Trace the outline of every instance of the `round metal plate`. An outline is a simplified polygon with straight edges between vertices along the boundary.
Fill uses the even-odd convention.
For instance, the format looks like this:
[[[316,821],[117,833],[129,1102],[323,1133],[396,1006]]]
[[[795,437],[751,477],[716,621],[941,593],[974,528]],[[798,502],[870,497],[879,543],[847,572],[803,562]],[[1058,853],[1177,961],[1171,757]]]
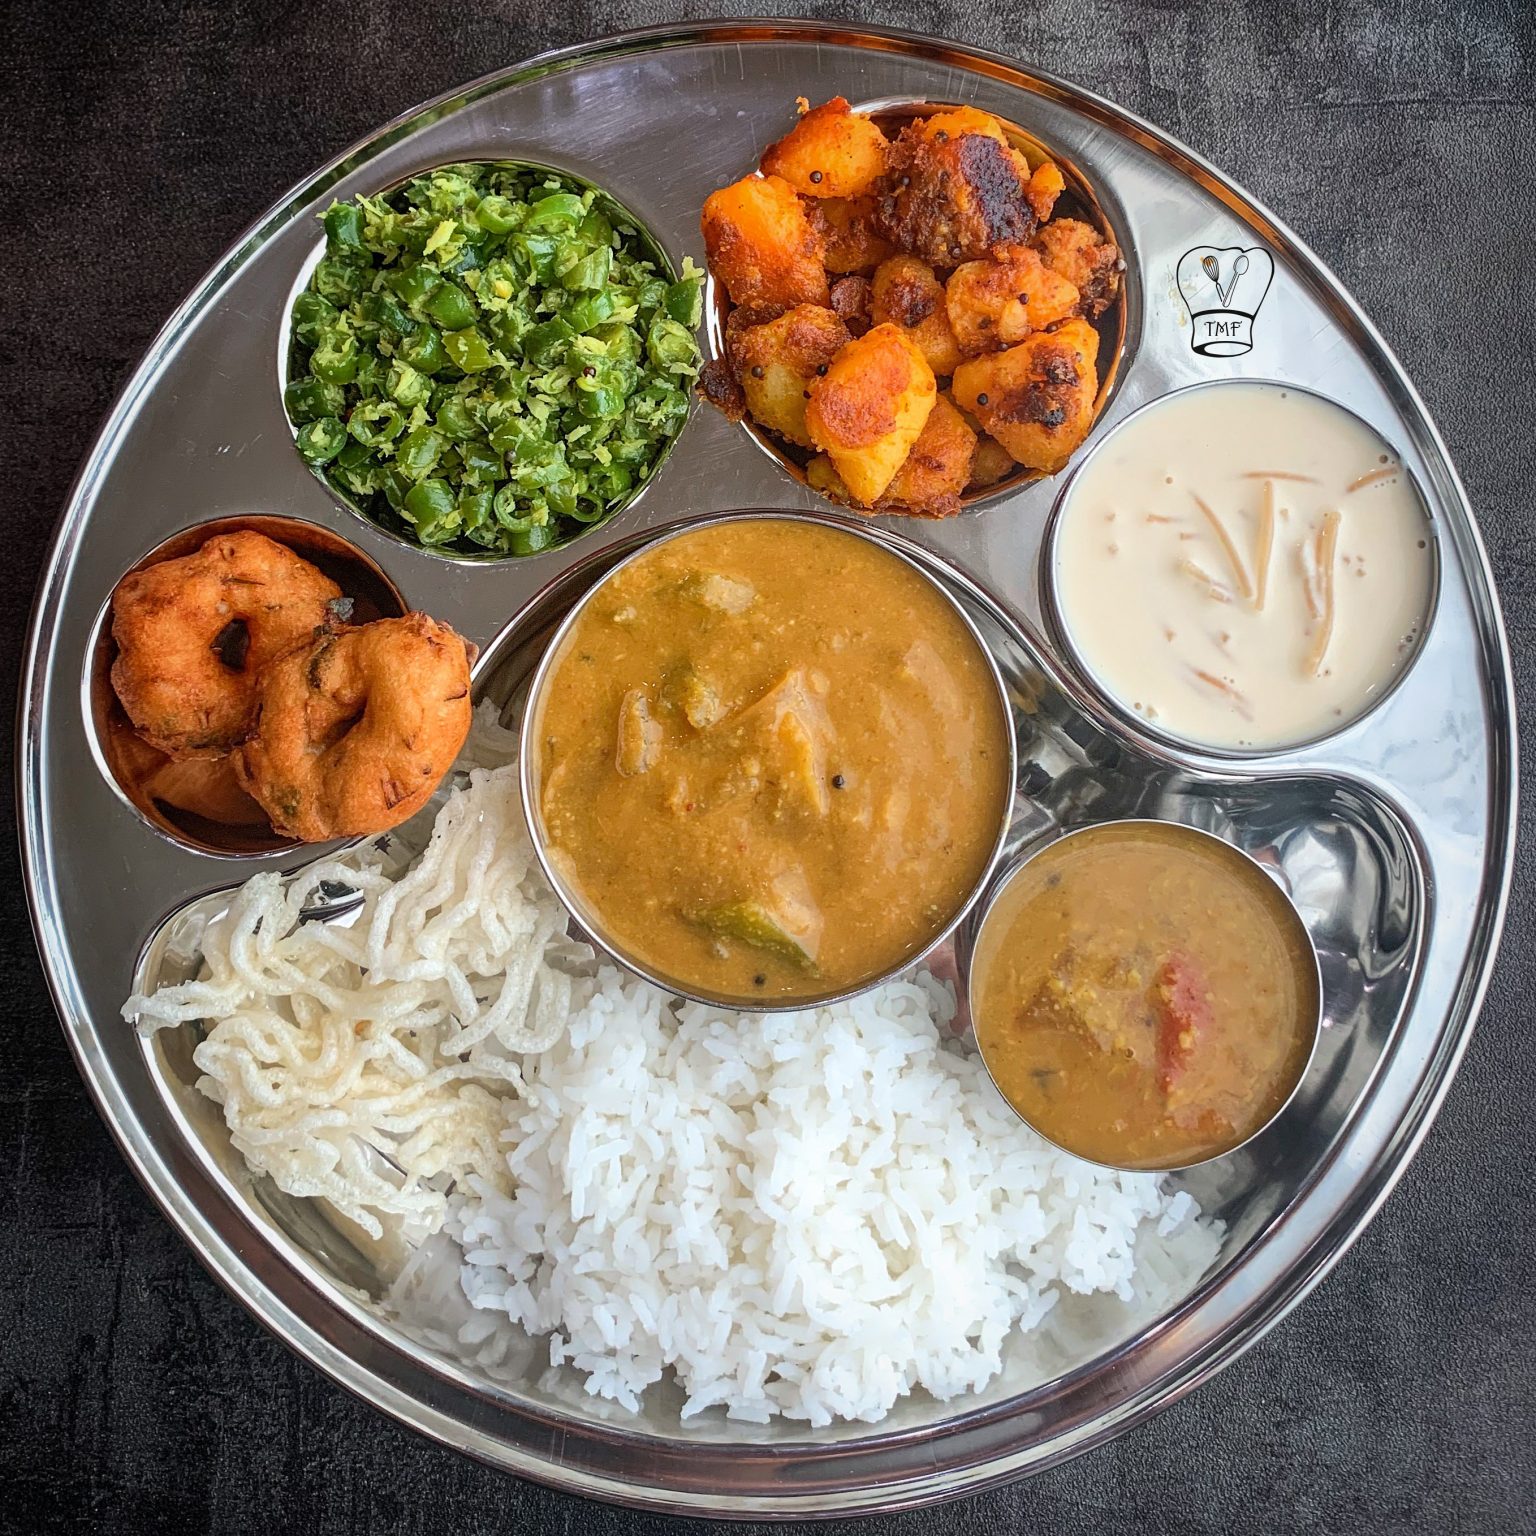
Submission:
[[[31,636],[18,734],[23,850],[37,933],[58,1009],[86,1080],[136,1172],[213,1273],[270,1327],[334,1378],[405,1422],[482,1459],[573,1491],[674,1511],[792,1516],[909,1507],[1012,1478],[1085,1450],[1189,1389],[1254,1341],[1319,1280],[1378,1207],[1426,1131],[1465,1046],[1492,962],[1511,870],[1515,747],[1508,653],[1479,535],[1441,441],[1409,382],[1366,318],[1292,232],[1177,143],[1108,103],[1005,60],[913,36],[784,23],[663,28],[553,53],[470,85],[397,120],[320,171],[256,223],[172,317],[124,391],[81,471],[55,540]],[[986,632],[1019,703],[1021,810],[1014,843],[1076,815],[1166,814],[1210,827],[1277,860],[1319,946],[1329,1007],[1317,1069],[1283,1121],[1241,1154],[1186,1176],[1187,1186],[1229,1225],[1220,1260],[1187,1299],[1150,1329],[1101,1341],[1048,1382],[1004,1376],[980,1397],[947,1405],[907,1399],[881,1427],[679,1425],[667,1400],[637,1422],[537,1373],[496,1381],[454,1359],[440,1340],[403,1329],[381,1300],[383,1263],[307,1208],[248,1178],[174,1038],[145,1045],[118,1014],[132,983],[167,965],[164,918],[259,868],[295,868],[296,851],[234,864],[166,842],[139,819],[98,771],[89,740],[87,684],[93,628],[119,576],[173,531],[205,519],[258,512],[302,517],[354,540],[416,604],[488,647],[476,679],[501,698],[582,583],[648,526],[729,507],[817,505],[739,429],[699,409],[656,479],[616,520],[568,548],[516,563],[459,566],[405,548],[338,505],[295,455],[276,384],[285,305],[318,239],[314,215],[328,203],[450,159],[527,157],[598,181],[642,217],[675,260],[699,251],[698,209],[707,191],[744,173],[787,122],[796,95],[866,103],[970,102],[1019,124],[1080,172],[1123,240],[1129,262],[1125,359],[1100,428],[1168,389],[1216,376],[1285,378],[1340,400],[1392,442],[1423,487],[1442,542],[1441,600],[1416,668],[1371,719],[1306,752],[1235,766],[1129,738],[1073,679],[1046,640],[1037,598],[1040,536],[1056,486],[1040,481],[942,524],[903,525]],[[1221,315],[1185,303],[1180,260],[1203,247],[1274,262],[1269,290]]]

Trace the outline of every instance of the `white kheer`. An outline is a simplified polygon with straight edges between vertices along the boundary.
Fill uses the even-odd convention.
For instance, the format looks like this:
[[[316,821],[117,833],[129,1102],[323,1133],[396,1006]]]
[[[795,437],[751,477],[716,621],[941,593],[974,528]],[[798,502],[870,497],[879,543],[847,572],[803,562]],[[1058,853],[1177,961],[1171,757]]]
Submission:
[[[1412,657],[1432,603],[1435,537],[1422,498],[1398,459],[1372,429],[1346,410],[1310,393],[1261,382],[1234,381],[1188,389],[1131,418],[1087,461],[1067,493],[1056,534],[1053,571],[1060,616],[1079,658],[1101,687],[1159,731],[1223,750],[1274,748],[1309,741],[1347,725],[1387,689]]]

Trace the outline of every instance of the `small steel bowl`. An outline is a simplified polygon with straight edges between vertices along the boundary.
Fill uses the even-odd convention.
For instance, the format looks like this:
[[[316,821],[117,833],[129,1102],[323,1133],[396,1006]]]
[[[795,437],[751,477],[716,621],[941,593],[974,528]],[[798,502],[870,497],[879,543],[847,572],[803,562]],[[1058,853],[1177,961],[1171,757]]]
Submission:
[[[1425,491],[1403,455],[1379,429],[1347,406],[1317,390],[1283,379],[1242,376],[1204,380],[1151,398],[1104,432],[1072,466],[1048,516],[1039,565],[1040,600],[1048,631],[1092,702],[1114,727],[1145,746],[1195,754],[1224,763],[1251,763],[1314,749],[1362,723],[1396,693],[1421,656],[1438,611],[1442,568],[1438,524]],[[1082,477],[1093,462],[1108,450],[1131,424],[1178,399],[1197,392],[1254,386],[1273,388],[1318,399],[1356,421],[1398,459],[1398,469],[1421,507],[1430,557],[1429,583],[1415,641],[1392,677],[1353,712],[1312,735],[1271,744],[1245,747],[1218,744],[1176,731],[1148,719],[1133,709],[1119,690],[1088,661],[1078,643],[1060,590],[1059,549],[1062,529]]]
[[[622,513],[652,484],[682,435],[696,404],[690,389],[685,419],[661,446],[645,475],[605,509],[601,516],[557,543],[528,556],[421,543],[410,535],[397,516],[378,518],[365,502],[335,479],[328,465],[315,465],[299,459],[331,496],[363,522],[405,550],[451,564],[488,566],[540,559],[587,537]],[[670,284],[678,280],[681,263],[674,261],[652,226],[586,171],[554,163],[558,158],[469,154],[415,168],[379,186],[358,191],[378,200],[388,200],[419,179],[456,166],[490,167],[547,174],[596,192],[601,207],[620,216],[634,231],[638,249]],[[300,428],[288,412],[285,397],[288,386],[295,381],[300,346],[292,330],[295,301],[308,290],[318,264],[327,256],[327,240],[322,234],[304,259],[284,299],[276,340],[276,382],[282,414],[297,455],[297,439]]]
[[[909,552],[910,546],[900,537],[829,514],[764,510],[734,511],[667,524],[608,571],[573,605],[549,640],[529,683],[519,746],[520,784],[525,816],[534,850],[545,877],[588,939],[613,961],[671,994],[693,1001],[758,1013],[788,1013],[842,1001],[880,985],[922,961],[954,932],[990,883],[1009,829],[1017,770],[1017,745],[1006,688],[996,661],[970,616],[947,588]],[[838,990],[781,1000],[712,992],[657,972],[630,953],[566,879],[549,850],[538,804],[537,724],[547,686],[568,635],[589,604],[622,570],[663,544],[691,532],[728,523],[759,521],[785,522],[840,532],[874,545],[900,561],[946,603],[966,627],[986,665],[1005,726],[1008,757],[1005,782],[1008,788],[990,853],[971,890],[921,948],[903,956],[883,972]]]
[[[260,857],[299,846],[297,840],[275,832],[266,820],[243,826],[214,821],[154,798],[145,788],[146,749],[152,762],[162,756],[143,744],[117,696],[110,674],[118,651],[113,632],[113,597],[128,575],[163,562],[191,555],[217,535],[246,531],[260,533],[293,552],[334,580],[353,605],[353,623],[406,614],[410,606],[394,580],[355,542],[318,524],[281,514],[253,513],[227,516],[191,524],[148,550],[120,579],[96,615],[81,684],[82,711],[91,755],[107,783],[160,837],[201,854],[234,859]]]
[[[1129,1172],[1179,1173],[1232,1155],[1267,1131],[1293,1102],[1315,1059],[1323,1017],[1323,986],[1316,945],[1289,892],[1260,860],[1215,833],[1181,822],[1142,817],[1087,823],[1042,839],[997,879],[964,937],[958,959],[978,1051],[990,1079],[1006,1103],[1033,1132],[1059,1150],[1094,1165]],[[1062,1143],[1029,1118],[1004,1091],[988,1057],[981,1029],[976,1028],[975,985],[986,927],[1012,883],[1036,857],[1070,839],[1108,826],[1178,828],[1181,833],[1216,846],[1226,855],[1246,863],[1276,888],[1311,957],[1315,1004],[1312,1010],[1311,1035],[1304,1062],[1285,1096],[1273,1113],[1244,1137],[1223,1150],[1189,1162],[1144,1164],[1108,1163]]]

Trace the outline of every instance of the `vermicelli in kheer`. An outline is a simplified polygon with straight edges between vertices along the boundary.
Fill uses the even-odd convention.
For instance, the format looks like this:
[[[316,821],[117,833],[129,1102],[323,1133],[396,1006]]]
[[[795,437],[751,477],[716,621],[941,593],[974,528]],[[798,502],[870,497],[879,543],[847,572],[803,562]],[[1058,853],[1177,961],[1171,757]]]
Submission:
[[[1432,598],[1434,546],[1423,502],[1396,458],[1362,421],[1319,397],[1271,384],[1235,381],[1181,392],[1128,420],[1088,459],[1069,489],[1059,514],[1053,575],[1061,622],[1082,662],[1108,692],[1162,731],[1215,747],[1272,748],[1317,738],[1348,723],[1389,687],[1413,653]]]

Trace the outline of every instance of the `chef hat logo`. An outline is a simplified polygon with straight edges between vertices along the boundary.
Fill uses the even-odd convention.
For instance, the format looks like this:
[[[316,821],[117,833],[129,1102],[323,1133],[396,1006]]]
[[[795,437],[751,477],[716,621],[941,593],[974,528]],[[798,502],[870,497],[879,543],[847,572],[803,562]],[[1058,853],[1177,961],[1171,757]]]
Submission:
[[[1275,264],[1269,252],[1261,247],[1248,248],[1201,245],[1186,252],[1177,265],[1176,282],[1191,317],[1193,350],[1201,356],[1236,357],[1252,349],[1252,325],[1272,281]]]

